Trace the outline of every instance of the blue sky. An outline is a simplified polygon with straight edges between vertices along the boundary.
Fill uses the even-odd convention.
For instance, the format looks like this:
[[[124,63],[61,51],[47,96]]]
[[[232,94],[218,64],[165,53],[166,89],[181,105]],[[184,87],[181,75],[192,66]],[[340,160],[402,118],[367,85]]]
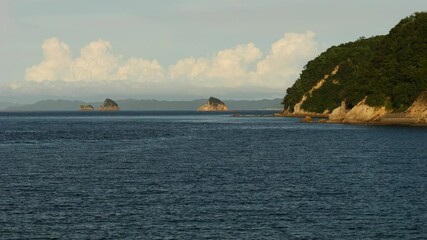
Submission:
[[[25,102],[49,98],[97,100],[107,96],[122,98],[193,99],[213,95],[228,99],[252,99],[282,97],[284,92],[297,78],[305,63],[332,45],[355,40],[361,36],[369,36],[385,34],[401,19],[417,11],[427,10],[427,0],[400,1],[386,0],[339,1],[335,0],[262,0],[185,0],[181,1],[161,0],[152,1],[136,0],[106,1],[90,0],[0,0],[0,101],[12,101]]]

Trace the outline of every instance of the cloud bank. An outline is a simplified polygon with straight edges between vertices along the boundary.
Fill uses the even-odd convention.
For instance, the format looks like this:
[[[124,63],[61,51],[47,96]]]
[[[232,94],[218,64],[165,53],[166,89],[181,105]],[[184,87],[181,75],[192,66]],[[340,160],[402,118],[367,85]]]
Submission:
[[[265,92],[283,93],[295,81],[306,62],[318,54],[319,50],[313,32],[308,31],[304,33],[285,33],[282,38],[273,43],[270,49],[264,53],[252,43],[242,44],[230,49],[221,50],[209,57],[190,57],[179,60],[170,66],[163,66],[156,60],[149,60],[138,57],[132,57],[128,59],[114,53],[111,45],[108,41],[100,40],[94,41],[81,48],[78,56],[74,57],[70,47],[60,39],[54,38],[47,39],[42,45],[43,59],[37,64],[26,69],[25,76],[28,83],[58,88],[65,87],[86,86],[100,92],[105,91],[123,94],[134,91],[166,93],[185,89],[189,92],[194,91],[212,90],[219,91],[242,91],[261,90]]]
[[[150,61],[139,58],[132,58],[124,62],[121,57],[113,54],[111,50],[112,48],[109,42],[101,40],[91,42],[80,50],[80,54],[77,58],[73,59],[71,50],[68,45],[56,38],[50,38],[43,43],[42,48],[44,56],[43,60],[38,64],[26,69],[26,79],[32,81],[40,83],[47,81],[81,82],[84,81],[96,82],[103,81],[124,81],[128,80],[149,81],[157,81],[163,78],[164,70],[156,60]]]

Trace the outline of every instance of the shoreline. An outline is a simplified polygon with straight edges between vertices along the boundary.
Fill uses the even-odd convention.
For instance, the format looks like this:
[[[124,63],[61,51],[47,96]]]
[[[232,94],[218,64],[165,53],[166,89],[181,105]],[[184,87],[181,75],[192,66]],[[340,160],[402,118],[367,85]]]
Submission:
[[[272,115],[254,115],[234,114],[230,117],[278,117],[297,118],[301,119],[300,123],[315,124],[341,124],[354,125],[377,126],[399,126],[422,127],[427,127],[427,122],[419,122],[419,119],[411,117],[405,116],[400,113],[395,114],[391,113],[384,116],[378,120],[373,121],[359,122],[329,121],[329,114],[301,114],[283,113],[279,112]],[[305,117],[309,117],[313,119],[313,121],[304,121]]]

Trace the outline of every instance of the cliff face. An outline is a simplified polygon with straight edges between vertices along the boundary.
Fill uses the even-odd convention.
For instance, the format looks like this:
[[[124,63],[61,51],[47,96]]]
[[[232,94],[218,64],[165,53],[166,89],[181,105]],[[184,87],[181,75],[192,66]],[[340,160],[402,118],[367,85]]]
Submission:
[[[416,100],[411,106],[406,113],[407,116],[410,117],[414,118],[419,123],[427,123],[427,92],[423,92]]]
[[[89,104],[90,105],[80,105],[80,111],[94,111],[94,107],[93,106]]]
[[[383,106],[377,107],[373,107],[366,105],[365,100],[362,101],[350,110],[346,108],[345,102],[343,102],[341,106],[333,110],[333,111],[329,116],[328,122],[341,123],[356,123],[388,125],[427,125],[427,92],[423,92],[416,100],[406,112],[395,112]]]
[[[346,115],[348,111],[346,108],[346,106],[345,101],[342,101],[341,106],[336,108],[332,112],[329,116],[329,120],[332,122],[339,122],[343,121],[346,116]]]
[[[105,99],[104,103],[100,106],[99,110],[102,111],[118,111],[119,109],[119,107],[117,103],[112,100],[107,98],[108,99]]]
[[[385,107],[372,107],[366,104],[365,99],[363,101],[359,102],[356,106],[351,109],[347,109],[344,100],[341,105],[341,106],[333,110],[329,117],[329,121],[332,122],[356,123],[363,123],[367,122],[380,121],[382,116],[388,113]]]
[[[198,111],[228,111],[228,107],[220,100],[218,98],[210,97],[207,103],[201,106],[196,110]]]

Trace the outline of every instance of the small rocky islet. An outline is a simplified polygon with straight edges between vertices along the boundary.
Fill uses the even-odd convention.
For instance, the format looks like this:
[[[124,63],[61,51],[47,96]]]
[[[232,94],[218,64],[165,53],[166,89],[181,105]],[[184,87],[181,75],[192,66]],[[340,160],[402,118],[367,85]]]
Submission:
[[[90,104],[88,105],[80,105],[80,111],[93,111],[95,110],[94,107]]]
[[[227,111],[229,110],[225,103],[223,102],[219,99],[214,97],[210,97],[207,102],[207,103],[197,108],[197,111]]]
[[[114,101],[108,98],[106,98],[103,103],[99,108],[99,111],[119,111],[120,109],[118,104]],[[95,107],[94,109],[93,105],[90,104],[88,105],[80,105],[80,111],[95,111]]]
[[[119,111],[120,109],[117,103],[114,101],[108,98],[104,100],[104,102],[99,108],[100,111]]]

